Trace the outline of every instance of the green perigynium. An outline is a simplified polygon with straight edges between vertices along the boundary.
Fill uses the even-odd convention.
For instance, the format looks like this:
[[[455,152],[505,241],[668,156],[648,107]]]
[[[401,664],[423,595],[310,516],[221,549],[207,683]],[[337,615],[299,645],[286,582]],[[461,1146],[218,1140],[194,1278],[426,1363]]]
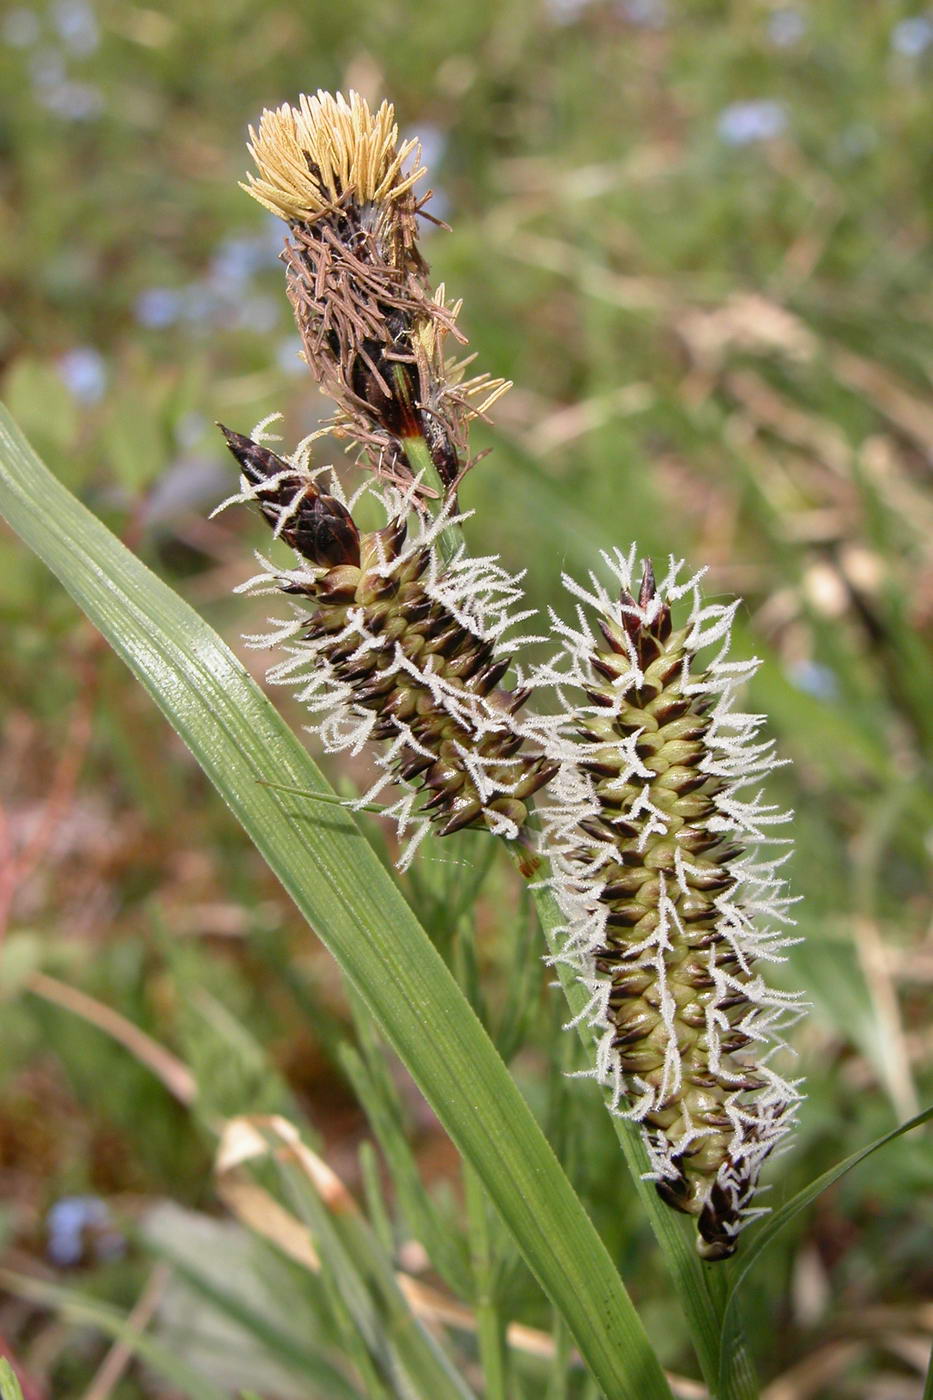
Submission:
[[[536,683],[556,685],[564,706],[563,763],[542,812],[553,875],[549,881],[566,919],[562,960],[571,965],[591,995],[579,1018],[601,1031],[593,1076],[611,1091],[611,1110],[640,1123],[658,1192],[668,1204],[697,1218],[699,1251],[707,1260],[729,1257],[742,1226],[762,1211],[752,1204],[762,1164],[791,1127],[800,1093],[770,1065],[785,1027],[801,1013],[800,997],[767,987],[757,965],[781,959],[789,919],[780,868],[787,856],[785,840],[771,856],[758,850],[790,816],[765,802],[757,784],[776,764],[772,742],[758,738],[764,717],[736,710],[736,689],[756,671],[758,662],[727,660],[734,605],[703,604],[696,576],[681,582],[677,563],[658,587],[649,563],[636,586],[633,552],[603,556],[618,585],[613,595],[593,576],[588,590],[565,578],[578,603],[576,627],[551,617],[564,648],[536,677]],[[687,595],[693,606],[675,627],[674,608]]]

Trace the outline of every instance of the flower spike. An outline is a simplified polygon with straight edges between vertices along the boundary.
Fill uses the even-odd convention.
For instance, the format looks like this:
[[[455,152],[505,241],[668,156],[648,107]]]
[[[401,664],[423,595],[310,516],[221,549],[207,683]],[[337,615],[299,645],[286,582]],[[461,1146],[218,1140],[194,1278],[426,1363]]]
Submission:
[[[312,223],[324,215],[333,214],[344,200],[351,197],[358,206],[387,204],[404,200],[425,170],[415,159],[413,172],[404,174],[406,162],[419,151],[416,139],[399,146],[393,107],[384,101],[375,114],[355,91],[348,98],[319,91],[316,96],[301,95],[297,109],[287,104],[263,112],[257,133],[251,126],[248,148],[259,170],[259,178],[249,175],[242,187],[270,211],[289,222]]]
[[[784,1028],[802,1013],[799,997],[768,988],[756,964],[781,960],[789,907],[780,872],[787,851],[766,858],[753,853],[789,815],[744,792],[777,765],[771,742],[758,740],[762,717],[735,710],[735,690],[759,665],[725,660],[735,606],[703,605],[696,577],[682,583],[675,563],[660,587],[648,562],[636,587],[633,555],[604,556],[620,587],[614,599],[595,578],[589,590],[565,579],[571,592],[595,615],[595,633],[581,608],[578,628],[556,622],[565,649],[536,679],[556,686],[568,707],[567,728],[576,731],[542,814],[553,872],[551,884],[566,920],[561,959],[574,969],[590,995],[581,1017],[601,1033],[593,1076],[610,1089],[612,1110],[640,1123],[658,1192],[667,1204],[697,1218],[699,1253],[710,1261],[733,1254],[737,1233],[760,1210],[752,1205],[762,1164],[791,1126],[800,1093],[769,1065]],[[676,626],[673,607],[687,593],[693,594],[693,613]]]
[[[510,612],[522,595],[516,583],[495,561],[470,559],[462,549],[449,561],[440,559],[436,540],[449,521],[443,514],[431,523],[411,508],[411,498],[397,494],[385,528],[360,533],[346,504],[322,490],[310,473],[249,438],[223,427],[226,440],[243,471],[244,489],[237,499],[254,500],[273,529],[300,556],[298,569],[266,572],[252,583],[310,601],[313,611],[298,610],[270,636],[254,639],[255,645],[284,645],[287,658],[270,671],[270,680],[294,686],[317,719],[316,728],[329,751],[359,751],[368,739],[380,742],[379,779],[357,804],[364,807],[390,782],[400,782],[406,791],[389,813],[396,817],[400,836],[410,838],[399,865],[406,866],[432,822],[443,836],[467,828],[483,828],[527,845],[528,798],[554,776],[557,765],[533,744],[518,714],[530,692],[499,687],[513,660],[501,638],[505,629],[530,614]],[[428,800],[416,811],[418,796]]]
[[[468,427],[509,385],[485,375],[464,378],[467,361],[448,361],[447,338],[463,343],[465,338],[456,326],[457,306],[448,305],[442,288],[433,293],[418,245],[417,218],[427,197],[417,198],[412,188],[424,174],[417,141],[399,142],[393,107],[385,101],[374,114],[362,97],[321,92],[264,112],[248,146],[259,170],[241,187],[290,226],[282,257],[287,269],[287,288],[301,336],[305,359],[321,387],[339,406],[334,430],[355,441],[366,464],[379,476],[404,485],[417,481],[417,497],[451,494],[470,465]]]
[[[657,1191],[666,1203],[696,1219],[698,1252],[708,1261],[730,1257],[744,1224],[761,1212],[755,1201],[761,1167],[792,1126],[800,1093],[772,1067],[785,1030],[803,1011],[799,997],[768,987],[759,968],[783,957],[790,920],[781,871],[789,843],[774,834],[790,818],[767,801],[759,786],[777,762],[758,715],[741,712],[735,695],[759,664],[726,659],[735,605],[709,604],[675,561],[659,583],[650,562],[637,574],[634,553],[604,556],[616,588],[564,578],[576,608],[572,625],[551,614],[561,653],[528,677],[514,661],[510,629],[525,618],[520,582],[494,559],[469,557],[460,541],[457,486],[471,465],[469,427],[509,386],[448,358],[461,305],[430,284],[418,241],[419,217],[430,218],[415,187],[423,173],[417,141],[401,142],[391,105],[372,110],[361,96],[320,93],[264,113],[248,144],[257,168],[242,187],[288,225],[282,257],[306,363],[338,410],[329,427],[351,442],[371,477],[352,499],[299,452],[289,460],[253,438],[222,429],[243,474],[238,501],[251,501],[295,555],[294,568],[264,567],[246,588],[290,597],[292,612],[251,644],[285,649],[268,679],[296,688],[327,751],[357,754],[372,740],[379,776],[354,805],[367,806],[392,782],[402,789],[393,806],[405,869],[426,832],[484,828],[519,843],[526,875],[541,865],[530,834],[531,796],[547,787],[541,821],[550,885],[564,918],[558,961],[570,965],[588,994],[578,1017],[599,1032],[593,1075],[609,1092],[611,1111],[639,1123]],[[523,706],[539,686],[554,687],[564,713],[527,718]],[[363,530],[354,517],[357,499],[368,492],[384,511],[383,528]]]

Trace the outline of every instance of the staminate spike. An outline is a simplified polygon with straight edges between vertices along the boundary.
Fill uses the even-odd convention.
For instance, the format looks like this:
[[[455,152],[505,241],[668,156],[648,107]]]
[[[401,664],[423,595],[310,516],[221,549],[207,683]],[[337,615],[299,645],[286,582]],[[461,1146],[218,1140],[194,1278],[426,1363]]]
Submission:
[[[360,205],[384,202],[390,205],[406,198],[425,169],[418,164],[419,144],[412,139],[399,148],[393,106],[384,101],[375,114],[358,94],[351,91],[349,98],[320,91],[315,96],[301,95],[297,109],[287,104],[263,112],[257,133],[251,126],[249,149],[257,164],[259,176],[248,175],[244,189],[273,213],[288,221],[313,222],[333,212],[349,197]],[[413,155],[411,173],[402,173],[406,161]]]
[[[469,457],[468,428],[510,385],[485,375],[464,377],[469,358],[458,363],[448,360],[447,341],[466,342],[456,323],[460,304],[448,302],[443,286],[433,291],[418,243],[418,217],[430,218],[414,188],[425,173],[417,140],[400,141],[393,107],[385,101],[375,112],[358,93],[319,93],[262,113],[257,130],[251,127],[248,148],[258,170],[241,187],[289,226],[282,256],[306,364],[339,408],[334,428],[355,441],[363,461],[383,479],[412,486],[417,497],[448,496],[477,459]]]

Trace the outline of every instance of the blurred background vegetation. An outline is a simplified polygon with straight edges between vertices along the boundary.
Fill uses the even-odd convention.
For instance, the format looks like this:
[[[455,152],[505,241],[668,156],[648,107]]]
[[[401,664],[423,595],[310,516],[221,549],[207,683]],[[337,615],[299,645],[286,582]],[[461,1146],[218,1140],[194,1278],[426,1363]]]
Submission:
[[[736,649],[764,658],[751,695],[788,758],[769,794],[797,811],[792,878],[803,942],[776,975],[814,1003],[795,1040],[810,1092],[794,1147],[772,1174],[776,1201],[929,1100],[933,966],[927,877],[933,807],[928,767],[933,721],[933,531],[929,199],[933,17],[912,3],[517,0],[412,8],[391,0],[139,5],[122,0],[42,0],[3,7],[0,26],[0,392],[53,470],[224,634],[257,676],[268,660],[238,640],[262,621],[262,605],[232,596],[265,532],[246,511],[207,518],[236,480],[212,420],[243,430],[280,409],[289,447],[329,412],[303,368],[276,258],[282,228],[239,190],[247,122],[303,90],[343,87],[395,101],[403,134],[421,136],[444,232],[424,230],[434,276],[465,301],[462,321],[480,368],[516,381],[476,444],[494,449],[463,487],[471,544],[526,569],[532,603],[559,605],[559,573],[597,567],[599,548],[627,544],[709,565],[708,592],[743,595]],[[3,629],[0,875],[3,998],[0,1055],[0,1264],[144,1315],[143,1320],[206,1377],[269,1397],[331,1396],[335,1382],[303,1372],[279,1332],[327,1335],[327,1301],[225,1213],[212,1184],[212,1115],[277,1110],[299,1121],[414,1274],[455,1287],[465,1250],[457,1156],[401,1073],[389,1066],[338,977],[178,741],[56,583],[9,533],[0,533],[0,613]],[[920,1397],[933,1316],[933,1158],[917,1133],[832,1190],[787,1231],[748,1285],[749,1331],[773,1400]],[[430,844],[405,890],[482,1012],[610,1247],[667,1366],[694,1374],[686,1336],[595,1090],[558,1072],[574,1063],[529,909],[493,843]],[[0,1348],[22,1367],[27,1397],[174,1397],[172,1385],[137,1361],[115,1366],[107,1339],[12,1289],[0,1295]],[[504,1239],[492,1237],[495,1289],[506,1316],[548,1330],[548,1306]],[[174,1259],[243,1290],[238,1318],[211,1301],[209,1283],[153,1258],[169,1245]],[[174,1054],[175,1094],[152,1073],[134,1026]],[[572,1370],[549,1394],[587,1394]],[[188,1111],[186,1071],[198,1082],[198,1113]],[[516,1361],[511,1396],[535,1379]]]

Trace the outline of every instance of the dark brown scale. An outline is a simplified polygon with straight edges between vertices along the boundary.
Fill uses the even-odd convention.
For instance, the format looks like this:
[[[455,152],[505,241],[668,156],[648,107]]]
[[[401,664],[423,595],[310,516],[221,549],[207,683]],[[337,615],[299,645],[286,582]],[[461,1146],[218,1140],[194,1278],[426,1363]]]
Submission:
[[[417,391],[413,381],[418,373],[413,366],[402,366],[396,361],[388,360],[379,341],[365,340],[361,352],[353,362],[350,379],[350,386],[354,394],[373,414],[382,427],[397,437],[413,436],[420,430],[413,404],[413,398]],[[402,381],[401,391],[397,381],[400,377]]]
[[[497,691],[494,698],[498,707],[508,714],[515,715],[525,705],[532,695],[532,687],[522,687],[512,692],[504,691]],[[486,694],[491,692],[497,684],[497,680],[493,675],[482,682],[490,687]]]
[[[480,675],[476,677],[476,688],[480,694],[487,695],[496,687],[507,671],[511,660],[503,658],[490,665],[486,666]],[[512,713],[527,701],[530,692],[525,691],[511,693],[504,692],[513,702],[507,709]]]
[[[306,482],[273,452],[219,424],[231,451],[240,463],[243,473],[252,486],[259,489],[258,504],[268,522],[276,528],[284,511],[288,514],[280,535],[290,546],[305,557],[315,557],[328,566],[343,564],[359,565],[359,532],[348,511],[336,498],[322,493],[311,482]],[[289,473],[273,485],[264,488],[264,482],[282,472]]]
[[[462,471],[462,464],[449,429],[437,413],[426,408],[422,408],[419,414],[420,430],[428,449],[433,463],[444,486],[448,489],[454,485]]]
[[[592,658],[592,667],[596,673],[611,681],[615,680],[620,673],[619,669],[614,662],[607,662],[598,657]]]
[[[737,1219],[739,1202],[715,1183],[708,1201],[701,1211],[697,1222],[699,1234],[705,1243],[704,1257],[712,1262],[729,1258],[735,1253],[736,1238],[725,1226]]]
[[[423,547],[387,576],[383,566],[398,557],[405,540],[405,526],[397,520],[381,531],[361,537],[345,506],[323,493],[281,458],[245,437],[224,429],[227,443],[251,484],[258,489],[259,507],[274,528],[285,510],[289,517],[280,535],[319,571],[302,590],[318,607],[304,632],[341,680],[352,686],[354,702],[377,713],[374,738],[395,739],[404,723],[428,756],[404,749],[394,762],[397,776],[420,787],[429,800],[423,806],[445,835],[467,827],[483,827],[501,813],[523,828],[527,817],[526,799],[553,778],[558,766],[540,753],[528,752],[516,763],[524,741],[504,721],[524,704],[530,692],[495,690],[510,666],[510,658],[494,658],[494,644],[472,632],[425,592],[423,578],[431,566],[431,552]],[[503,729],[475,738],[467,723],[439,709],[426,682],[404,669],[397,658],[399,649],[422,670],[442,678],[466,696],[491,697],[503,716]],[[483,802],[453,743],[454,739],[477,755],[492,780],[514,790]],[[362,630],[385,644],[361,653],[359,634],[338,641],[351,609],[362,613]],[[278,476],[280,480],[263,492],[263,483]]]
[[[605,692],[589,689],[584,692],[590,701],[595,704],[601,706],[611,708],[614,703],[613,697]]]

